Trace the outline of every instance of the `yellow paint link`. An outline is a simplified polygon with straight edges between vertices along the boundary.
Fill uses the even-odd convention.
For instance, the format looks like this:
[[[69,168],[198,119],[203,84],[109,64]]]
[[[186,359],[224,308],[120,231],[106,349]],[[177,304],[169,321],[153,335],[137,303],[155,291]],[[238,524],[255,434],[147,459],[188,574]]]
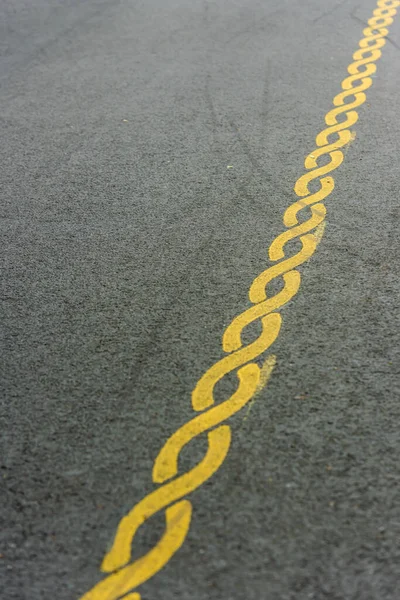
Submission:
[[[301,235],[309,232],[317,227],[321,223],[324,221],[326,214],[326,207],[321,203],[316,203],[311,208],[312,215],[310,219],[280,234],[271,244],[269,248],[269,257],[271,261],[275,261],[285,258],[284,248],[287,242]]]
[[[156,459],[153,470],[153,481],[156,483],[162,483],[175,476],[178,471],[178,457],[183,447],[187,444],[194,438],[215,426],[228,418],[240,410],[254,395],[259,387],[263,373],[256,364],[251,363],[238,370],[238,375],[240,382],[239,388],[230,399],[225,401],[192,419],[192,420],[184,425],[169,438]]]
[[[325,177],[319,180],[321,187],[317,192],[307,197],[297,201],[287,208],[284,214],[283,220],[286,227],[292,227],[298,224],[298,220],[297,215],[304,207],[313,205],[314,203],[319,202],[331,194],[334,188],[334,181],[332,177]]]
[[[225,352],[233,352],[242,346],[242,341],[241,336],[244,328],[253,322],[260,319],[288,302],[298,291],[300,284],[300,274],[294,270],[283,275],[284,287],[279,293],[272,297],[251,307],[233,319],[230,325],[228,326],[223,335],[222,345]],[[267,324],[271,327],[273,319],[278,323],[277,315],[270,317]],[[277,327],[273,333],[277,337],[279,331]]]
[[[326,154],[330,154],[331,151],[337,150],[347,145],[351,140],[351,132],[348,130],[344,130],[337,133],[339,139],[335,142],[326,146],[317,148],[305,158],[305,167],[308,169],[313,169],[318,166],[317,159]]]
[[[276,278],[282,275],[286,272],[300,265],[310,258],[315,251],[317,245],[314,234],[307,234],[300,237],[302,248],[297,254],[271,267],[260,274],[253,282],[250,287],[249,294],[250,301],[253,303],[263,302],[266,298],[266,285]]]
[[[367,27],[369,28],[364,29],[363,34],[366,37],[360,41],[359,46],[363,48],[364,47],[369,47],[369,42],[377,39],[386,38],[389,32],[387,28],[373,28]],[[373,34],[373,31],[377,31],[377,34]],[[376,70],[376,65],[374,69]],[[349,67],[349,72],[351,72]],[[367,75],[370,73],[366,73]],[[351,64],[354,65],[354,63]]]
[[[328,144],[328,136],[338,132],[345,128],[350,127],[356,123],[358,119],[358,114],[356,111],[352,111],[347,113],[345,121],[336,125],[332,125],[332,126],[319,133],[316,138],[316,142],[317,146],[323,146]]]
[[[208,432],[208,448],[205,456],[198,465],[188,472],[152,492],[136,505],[120,522],[112,548],[106,555],[102,564],[102,570],[106,572],[112,572],[122,567],[129,562],[131,551],[131,543],[136,532],[143,523],[154,514],[165,507],[190,493],[210,477],[220,467],[226,456],[230,445],[231,435],[229,426],[223,425]]]
[[[277,237],[270,246],[269,253],[271,261],[282,261],[269,267],[255,279],[250,288],[249,295],[252,306],[233,319],[223,335],[223,351],[228,354],[210,368],[200,379],[192,394],[192,405],[195,411],[203,411],[172,435],[161,450],[154,464],[153,478],[158,487],[135,506],[120,522],[113,545],[103,560],[102,569],[109,574],[82,597],[81,600],[140,600],[140,595],[135,589],[163,568],[184,542],[190,525],[192,506],[186,497],[214,474],[225,460],[231,441],[230,427],[221,423],[252,401],[269,380],[276,358],[271,354],[260,368],[252,361],[262,356],[279,335],[282,317],[276,311],[297,293],[300,285],[300,273],[295,269],[311,257],[323,235],[325,227],[323,202],[334,190],[334,179],[328,174],[340,166],[345,155],[339,148],[347,148],[356,135],[349,130],[358,120],[357,108],[366,101],[365,91],[373,84],[370,77],[376,70],[375,62],[379,59],[388,34],[387,26],[391,24],[400,0],[379,0],[359,43],[359,48],[353,55],[353,61],[347,69],[349,75],[342,82],[342,91],[333,100],[334,107],[325,116],[326,128],[316,136],[316,149],[305,158],[306,173],[297,180],[294,189],[299,199],[286,209],[283,224],[289,229]],[[158,511],[164,511],[167,526],[162,537],[148,553],[131,563],[131,544],[138,528]],[[179,453],[193,438],[207,433],[208,449],[204,458],[191,471],[179,475]],[[215,406],[213,389],[222,378],[233,371],[237,373],[239,384],[235,392],[226,400]],[[243,346],[242,333],[246,326],[258,319],[262,320],[262,334],[250,344]],[[284,287],[280,292],[267,300],[266,285],[276,278],[283,278]],[[300,239],[302,247],[295,255],[285,258],[284,246],[293,239]],[[328,163],[318,168],[317,161],[323,154],[329,158]],[[299,212],[307,208],[307,219],[299,219]],[[310,192],[310,183],[319,185],[317,192]],[[337,137],[328,141],[331,134]]]
[[[80,599],[83,600],[115,600],[121,598],[126,594],[143,583],[163,568],[181,546],[187,535],[189,529],[192,509],[190,501],[182,500],[166,510],[166,530],[160,541],[145,555],[133,563],[111,574],[96,585]],[[135,597],[140,600],[140,593]]]
[[[358,94],[354,94],[356,99],[352,102],[344,104],[343,106],[339,106],[335,105],[336,107],[328,112],[325,116],[325,120],[326,124],[330,126],[339,124],[337,117],[343,113],[345,113],[350,109],[357,108],[364,103],[366,98],[365,94],[362,92]]]
[[[262,332],[256,341],[225,357],[212,366],[200,379],[192,393],[192,407],[197,411],[206,409],[214,404],[213,390],[216,384],[227,374],[253,359],[263,353],[275,340],[278,336],[281,324],[281,315],[274,313],[261,319],[262,328]],[[240,381],[239,387],[242,385]]]
[[[372,80],[367,76],[372,75],[376,72],[376,65],[372,63],[366,65],[367,69],[361,73],[363,74],[358,74],[351,75],[345,79],[342,83],[342,87],[344,90],[348,90],[352,88],[355,81],[361,80],[362,82],[367,81],[369,82],[368,88],[372,84]]]
[[[327,174],[336,169],[342,164],[343,160],[343,152],[336,150],[329,153],[330,161],[328,164],[322,166],[317,168],[312,171],[305,174],[298,179],[294,187],[295,194],[301,197],[309,195],[311,193],[308,186],[312,181],[318,178],[322,175]]]

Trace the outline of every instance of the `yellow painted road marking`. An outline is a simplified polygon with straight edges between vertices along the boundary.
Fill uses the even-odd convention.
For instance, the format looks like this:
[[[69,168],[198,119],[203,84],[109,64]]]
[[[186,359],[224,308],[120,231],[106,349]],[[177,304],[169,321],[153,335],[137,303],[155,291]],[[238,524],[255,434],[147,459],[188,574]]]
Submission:
[[[296,295],[302,278],[296,268],[308,260],[314,252],[324,233],[326,208],[322,202],[334,190],[334,180],[329,174],[343,163],[345,153],[341,151],[356,137],[350,129],[358,120],[356,109],[366,101],[365,91],[372,85],[371,75],[376,71],[375,61],[379,59],[388,34],[387,26],[391,24],[400,0],[379,0],[353,58],[353,62],[348,67],[349,76],[342,81],[342,91],[333,100],[334,108],[325,115],[326,128],[316,136],[317,148],[305,158],[306,173],[297,180],[294,190],[299,199],[286,210],[283,220],[287,229],[274,240],[269,249],[269,257],[272,262],[281,261],[267,269],[256,278],[250,287],[249,296],[252,306],[234,319],[224,332],[222,341],[223,351],[228,354],[210,368],[200,379],[192,394],[192,408],[200,413],[171,436],[159,453],[153,468],[153,482],[159,486],[135,506],[120,522],[112,548],[103,559],[102,570],[109,574],[84,595],[81,600],[139,600],[141,595],[135,589],[162,569],[184,542],[190,525],[192,505],[185,497],[211,477],[224,461],[230,445],[231,435],[229,426],[220,424],[253,399],[270,377],[276,359],[271,354],[262,368],[254,361],[268,349],[278,336],[282,318],[276,311]],[[130,564],[131,544],[138,528],[159,510],[165,510],[166,524],[165,533],[151,551]],[[205,456],[196,467],[184,474],[178,475],[178,458],[182,448],[195,437],[206,432],[208,439],[208,449]],[[214,406],[214,388],[218,381],[234,370],[238,378],[238,388],[226,401]],[[241,334],[246,326],[258,319],[262,320],[262,332],[257,340],[244,347]],[[296,237],[301,240],[302,248],[296,255],[285,258],[285,245]],[[276,278],[283,278],[283,290],[267,299],[266,285]],[[311,216],[304,221],[297,218],[302,210],[311,206]],[[308,185],[316,180],[320,186],[317,192],[311,192]],[[323,156],[330,158],[328,163],[318,167],[318,160]]]

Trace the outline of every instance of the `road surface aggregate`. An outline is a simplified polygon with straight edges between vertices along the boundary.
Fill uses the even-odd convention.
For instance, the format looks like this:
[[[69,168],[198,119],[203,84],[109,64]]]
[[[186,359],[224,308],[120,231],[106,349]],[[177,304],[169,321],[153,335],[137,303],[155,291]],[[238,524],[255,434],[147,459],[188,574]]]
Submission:
[[[268,266],[268,246],[283,229],[282,215],[296,197],[292,189],[329,111],[375,6],[374,2],[311,0],[3,0],[0,7],[1,245],[1,472],[0,595],[3,600],[77,600],[101,579],[100,565],[122,517],[154,487],[151,477],[153,462],[167,438],[192,417],[191,392],[201,375],[222,356],[221,335],[232,319],[249,306],[248,293],[252,280]],[[193,518],[187,539],[165,568],[139,588],[143,600],[398,600],[400,587],[400,324],[399,167],[400,17],[396,17],[355,129],[357,138],[346,148],[344,164],[335,172],[335,190],[327,200],[327,226],[316,253],[303,267],[300,293],[282,309],[283,326],[273,349],[278,361],[269,382],[251,404],[229,420],[233,440],[226,460],[215,476],[191,495]],[[141,526],[132,547],[133,560],[151,549],[165,530],[162,513]],[[205,455],[205,436],[186,447],[179,468],[190,469]],[[232,392],[234,381],[230,378],[220,389],[221,398]]]

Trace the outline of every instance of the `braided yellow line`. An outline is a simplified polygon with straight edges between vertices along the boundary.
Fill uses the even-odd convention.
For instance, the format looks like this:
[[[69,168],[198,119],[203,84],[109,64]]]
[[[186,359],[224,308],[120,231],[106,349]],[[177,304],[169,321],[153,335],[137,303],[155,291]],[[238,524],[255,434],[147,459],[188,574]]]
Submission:
[[[112,548],[106,555],[101,567],[108,575],[83,596],[80,600],[141,600],[135,589],[164,567],[185,540],[190,524],[192,505],[186,497],[214,474],[225,460],[230,444],[231,434],[230,427],[222,423],[248,403],[266,382],[273,368],[275,357],[270,355],[262,369],[254,361],[270,347],[279,335],[282,317],[276,312],[298,292],[301,278],[296,268],[312,256],[323,233],[326,210],[323,202],[334,189],[334,180],[329,174],[340,166],[344,158],[342,148],[355,138],[350,129],[359,118],[355,109],[366,101],[365,91],[372,85],[371,75],[376,71],[375,62],[379,59],[388,34],[386,27],[392,23],[400,0],[379,0],[361,40],[348,69],[349,76],[342,81],[342,91],[333,100],[334,108],[325,115],[326,128],[316,136],[317,148],[305,158],[306,173],[297,180],[294,189],[299,199],[286,209],[283,220],[287,229],[272,242],[269,249],[269,259],[276,264],[263,271],[253,282],[248,293],[252,306],[233,319],[223,334],[222,347],[226,355],[202,376],[192,393],[192,407],[199,414],[185,424],[168,439],[155,461],[152,481],[159,486],[135,506],[120,522]],[[129,565],[132,541],[139,527],[153,515],[164,510],[166,522],[165,532],[159,542],[146,554]],[[208,449],[203,459],[189,472],[178,475],[178,459],[181,451],[194,437],[207,433]],[[213,393],[216,383],[233,370],[238,376],[238,387],[230,398],[216,406]],[[257,320],[261,320],[262,332],[254,342],[243,346],[242,337],[244,327]],[[273,297],[267,297],[266,285],[280,276],[283,280],[283,289]],[[302,248],[296,255],[285,257],[286,243],[296,238],[300,239]],[[307,220],[299,218],[299,213],[309,206]],[[309,185],[315,181],[320,185],[318,191],[310,191]],[[318,160],[324,156],[329,160],[318,167]]]

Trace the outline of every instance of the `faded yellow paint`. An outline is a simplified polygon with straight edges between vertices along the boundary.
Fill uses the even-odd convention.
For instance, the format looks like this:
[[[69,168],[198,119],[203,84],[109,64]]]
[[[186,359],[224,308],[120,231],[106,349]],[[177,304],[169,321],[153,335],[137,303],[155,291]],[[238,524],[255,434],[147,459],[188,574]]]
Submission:
[[[260,374],[259,382],[255,391],[255,395],[257,395],[263,390],[271,376],[274,368],[276,364],[276,357],[274,354],[270,354],[264,362],[261,369]]]
[[[247,411],[243,419],[244,422],[248,419],[251,409],[255,401],[261,392],[267,384],[271,376],[276,363],[276,356],[271,353],[264,362],[260,371],[260,376],[258,385],[253,396],[248,404]]]
[[[102,570],[110,574],[83,596],[82,600],[140,600],[140,594],[133,591],[160,570],[169,561],[185,540],[190,524],[192,505],[185,497],[201,485],[215,473],[225,460],[231,441],[230,427],[222,423],[245,406],[250,403],[264,387],[272,373],[277,358],[271,354],[260,369],[257,363],[279,335],[282,319],[276,311],[296,295],[302,278],[296,268],[307,261],[313,254],[324,233],[326,209],[323,202],[334,190],[334,180],[330,173],[339,167],[345,157],[343,152],[356,136],[350,129],[358,120],[357,108],[366,101],[365,91],[373,84],[371,76],[376,70],[375,61],[379,59],[388,34],[387,26],[392,23],[400,0],[379,0],[359,45],[347,70],[349,74],[342,82],[342,91],[333,98],[334,108],[325,115],[326,128],[316,136],[316,148],[304,158],[306,172],[296,182],[294,190],[299,199],[287,208],[283,217],[284,225],[288,228],[273,241],[269,249],[269,257],[272,262],[281,261],[269,267],[254,279],[249,291],[249,298],[252,305],[230,323],[223,334],[222,347],[226,355],[209,369],[199,380],[192,393],[192,405],[194,410],[201,413],[184,425],[168,439],[155,461],[152,480],[158,487],[138,503],[120,522],[112,548],[103,559]],[[152,550],[129,565],[132,540],[141,525],[158,511],[164,511],[166,523],[165,533]],[[205,457],[190,471],[179,475],[179,454],[195,437],[207,434],[208,448]],[[219,381],[231,372],[236,372],[239,387],[224,401],[215,405],[214,390]],[[246,327],[256,321],[260,321],[262,330],[257,339],[247,345],[243,344],[242,334]],[[285,256],[285,245],[294,238],[301,242],[301,248],[293,255]],[[268,298],[266,287],[275,279],[283,283],[283,289]],[[329,161],[318,167],[318,160],[325,155]],[[311,192],[309,187],[311,183],[320,185],[316,192]],[[304,208],[306,219],[298,218]],[[337,136],[329,142],[330,135]]]
[[[320,223],[317,227],[314,234],[317,241],[317,244],[319,244],[324,234],[326,226],[326,221]]]

